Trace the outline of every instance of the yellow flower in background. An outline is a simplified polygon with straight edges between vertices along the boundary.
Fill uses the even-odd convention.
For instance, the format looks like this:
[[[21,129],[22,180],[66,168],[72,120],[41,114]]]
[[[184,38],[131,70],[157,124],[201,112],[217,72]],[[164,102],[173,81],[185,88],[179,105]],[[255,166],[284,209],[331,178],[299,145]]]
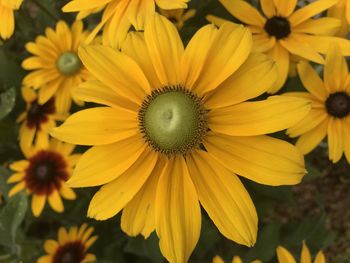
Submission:
[[[294,92],[286,93],[286,95],[295,96],[306,98],[312,101],[312,108],[308,115],[299,123],[287,130],[287,134],[292,137],[296,137],[300,136],[296,145],[304,155],[312,151],[328,134],[329,158],[334,163],[339,161],[344,153],[350,164],[350,76],[346,60],[342,56],[341,51],[337,45],[331,45],[327,54],[324,69],[322,81],[315,70],[307,62],[303,61],[298,64],[297,68],[301,81],[308,92]]]
[[[176,25],[177,29],[180,30],[182,29],[186,21],[190,19],[195,16],[196,12],[196,10],[195,9],[191,9],[186,11],[185,9],[181,9],[169,10],[159,9],[160,14],[166,17],[172,22]]]
[[[56,127],[56,121],[58,120],[62,121],[69,115],[65,116],[56,113],[56,110],[54,97],[50,99],[45,103],[41,105],[38,102],[38,97],[35,91],[28,87],[24,86],[22,89],[22,96],[26,104],[26,111],[20,114],[17,120],[21,125],[19,131],[19,137],[20,143],[23,147],[27,147],[33,144],[33,142],[42,145],[48,145],[49,141],[49,130]]]
[[[7,39],[11,37],[14,32],[15,26],[15,24],[14,11],[19,9],[21,5],[23,0],[0,0],[0,37],[3,39]]]
[[[344,37],[349,33],[350,25],[350,1],[348,0],[339,0],[339,2],[328,10],[328,16],[337,18],[341,20],[341,28],[338,30],[337,35]]]
[[[309,4],[302,8],[296,8],[297,0],[261,0],[260,3],[264,16],[259,13],[259,11],[246,2],[241,0],[219,0],[229,12],[243,23],[247,24],[253,33],[253,50],[259,52],[263,52],[267,54],[276,61],[279,73],[276,83],[267,91],[270,93],[276,93],[284,84],[288,76],[291,55],[296,55],[309,61],[324,64],[324,58],[319,54],[326,54],[330,43],[337,42],[340,47],[344,55],[350,55],[350,41],[345,39],[332,36],[339,30],[341,23],[339,19],[327,17],[317,18],[311,18],[336,4],[338,0],[319,0]],[[207,19],[212,22],[219,25],[226,20],[212,16],[208,16]]]
[[[92,236],[94,229],[93,227],[88,227],[88,224],[84,224],[80,227],[75,226],[67,230],[65,228],[61,227],[58,232],[58,240],[46,240],[44,244],[44,249],[47,254],[41,257],[37,260],[37,263],[87,263],[96,262],[96,258],[94,254],[88,253],[88,250],[93,244],[97,239],[97,236]]]
[[[225,261],[219,256],[215,256],[213,259],[212,263],[225,263]],[[232,259],[232,263],[242,263],[242,261],[240,257],[236,256],[235,255]],[[254,260],[250,263],[262,263],[262,261],[258,260]]]
[[[64,6],[62,10],[65,12],[79,12],[78,16],[83,17],[92,12],[95,12],[97,8],[104,9],[101,21],[95,28],[87,40],[88,44],[104,26],[103,43],[112,47],[119,48],[124,40],[130,27],[132,26],[137,30],[143,30],[145,21],[146,18],[155,12],[155,5],[163,9],[176,9],[187,8],[187,3],[190,0],[103,0],[97,1],[75,0],[71,0],[68,4]]]
[[[45,32],[45,36],[38,36],[35,41],[26,44],[26,49],[35,56],[23,60],[22,67],[27,70],[33,70],[23,80],[24,85],[39,90],[38,104],[43,104],[55,96],[55,101],[56,111],[61,114],[65,114],[69,112],[72,100],[72,91],[82,82],[89,78],[89,74],[82,64],[77,54],[78,48],[82,42],[86,39],[88,32],[83,30],[83,23],[77,20],[70,29],[64,21],[58,21],[55,31],[51,28],[47,28]],[[76,103],[81,104],[81,102],[75,100]]]
[[[284,96],[275,96],[263,101],[245,102],[262,94],[274,84],[277,73],[273,61],[262,54],[251,53],[252,39],[249,30],[243,26],[227,23],[218,28],[212,25],[205,26],[196,33],[185,49],[175,26],[162,16],[156,15],[146,22],[144,33],[138,32],[130,33],[122,48],[123,53],[101,45],[81,47],[79,54],[83,63],[97,80],[84,82],[74,93],[81,100],[107,105],[76,112],[50,134],[67,142],[92,146],[80,159],[68,184],[73,187],[102,186],[92,199],[88,211],[88,216],[102,221],[114,216],[122,210],[121,228],[132,237],[141,234],[147,237],[155,230],[160,239],[161,251],[168,261],[182,263],[187,261],[198,241],[201,225],[200,203],[223,235],[240,244],[252,246],[256,240],[258,219],[253,202],[236,174],[266,185],[292,185],[300,182],[305,173],[303,156],[294,146],[284,141],[263,135],[284,129],[297,123],[310,109],[309,100]]]
[[[281,246],[278,246],[276,250],[279,263],[296,263],[296,261],[291,253],[285,248]],[[311,255],[309,250],[305,242],[303,242],[303,245],[301,254],[300,263],[312,263]],[[318,252],[313,262],[316,263],[326,263],[326,260],[324,255],[322,251]]]
[[[60,213],[64,211],[64,208],[61,196],[66,199],[70,200],[74,200],[76,196],[72,189],[64,183],[70,178],[73,169],[81,154],[71,154],[76,146],[69,144],[60,142],[54,139],[52,139],[49,145],[46,148],[37,144],[33,147],[21,148],[26,158],[27,159],[14,162],[10,164],[10,169],[16,172],[8,178],[7,183],[17,183],[9,192],[9,197],[11,197],[17,193],[25,189],[28,194],[32,195],[32,201],[31,205],[34,216],[38,217],[41,213],[47,200],[53,210]]]

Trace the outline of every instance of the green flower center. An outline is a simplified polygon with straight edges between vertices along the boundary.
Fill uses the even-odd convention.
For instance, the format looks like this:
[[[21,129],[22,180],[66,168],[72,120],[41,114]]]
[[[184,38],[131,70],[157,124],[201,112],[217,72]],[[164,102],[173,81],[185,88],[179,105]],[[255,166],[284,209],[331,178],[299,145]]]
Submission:
[[[59,71],[64,75],[72,75],[78,72],[81,68],[82,64],[79,58],[76,53],[72,52],[65,52],[67,53],[63,53],[57,60],[56,65]]]
[[[205,110],[201,102],[201,99],[191,92],[179,86],[174,87],[167,87],[152,92],[144,101],[141,107],[139,114],[140,129],[148,143],[156,150],[167,155],[178,154],[185,154],[194,148],[199,147],[207,131],[207,110]]]

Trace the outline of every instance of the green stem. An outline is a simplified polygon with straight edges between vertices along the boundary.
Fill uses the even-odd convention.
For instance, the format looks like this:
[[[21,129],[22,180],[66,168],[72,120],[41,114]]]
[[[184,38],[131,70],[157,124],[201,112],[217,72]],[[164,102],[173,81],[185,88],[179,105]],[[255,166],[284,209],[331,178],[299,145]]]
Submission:
[[[39,1],[37,0],[31,0],[32,2],[44,12],[52,19],[56,22],[59,20],[57,16],[53,13],[45,6]]]

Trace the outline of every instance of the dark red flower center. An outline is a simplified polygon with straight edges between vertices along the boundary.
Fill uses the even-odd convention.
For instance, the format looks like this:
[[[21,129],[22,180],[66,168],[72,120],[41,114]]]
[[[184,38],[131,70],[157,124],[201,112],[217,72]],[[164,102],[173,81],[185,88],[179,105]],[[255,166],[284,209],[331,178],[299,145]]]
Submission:
[[[53,263],[77,263],[82,262],[85,256],[85,248],[83,244],[79,241],[75,241],[77,242],[71,242],[59,247],[55,254],[53,259]]]
[[[284,17],[279,16],[275,16],[268,19],[267,20],[264,27],[265,31],[271,36],[273,36],[277,39],[280,39],[288,37],[291,32],[291,29],[289,21]]]
[[[48,115],[56,113],[55,112],[55,103],[54,98],[49,99],[45,104],[41,105],[39,104],[37,100],[34,100],[30,105],[27,115],[27,125],[30,129],[35,127],[40,128],[40,124],[44,123],[48,121]]]
[[[60,189],[62,180],[64,181],[68,180],[67,164],[63,157],[58,153],[53,151],[47,150],[43,150],[32,156],[29,160],[30,164],[26,171],[25,181],[28,188],[33,192],[40,195],[48,195],[55,189]]]
[[[331,94],[326,101],[326,108],[328,113],[334,117],[339,118],[343,118],[349,115],[350,113],[350,97],[347,93],[343,92],[336,92],[332,94]]]

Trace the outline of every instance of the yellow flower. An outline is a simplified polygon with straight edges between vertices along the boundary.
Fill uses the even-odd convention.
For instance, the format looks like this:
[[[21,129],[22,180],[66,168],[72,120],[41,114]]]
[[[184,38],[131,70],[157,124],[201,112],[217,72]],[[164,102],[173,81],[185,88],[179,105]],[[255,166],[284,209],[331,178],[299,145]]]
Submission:
[[[281,246],[279,246],[276,250],[279,263],[297,263],[292,255],[288,250]],[[310,251],[304,241],[301,254],[300,263],[312,263]],[[315,258],[314,263],[326,263],[326,260],[324,255],[322,251],[318,252]]]
[[[345,58],[341,54],[339,47],[332,44],[326,57],[326,63],[324,69],[322,81],[315,70],[307,62],[303,61],[298,64],[297,69],[304,86],[309,92],[295,92],[287,93],[286,95],[308,98],[312,101],[312,108],[308,115],[299,123],[287,130],[287,134],[292,137],[300,136],[296,144],[303,154],[307,154],[312,150],[328,135],[329,157],[334,163],[339,161],[344,152],[349,164],[350,162],[350,76]]]
[[[26,111],[20,114],[17,120],[21,124],[19,132],[19,137],[20,143],[23,147],[27,147],[33,144],[33,142],[42,145],[48,145],[49,141],[49,136],[48,131],[56,126],[56,120],[63,121],[67,117],[56,113],[54,97],[50,99],[41,106],[38,102],[38,98],[37,93],[30,88],[25,86],[22,89],[22,96],[26,103]]]
[[[72,227],[67,231],[65,228],[61,227],[58,232],[58,240],[46,240],[44,244],[44,248],[47,255],[40,257],[37,261],[37,263],[51,263],[66,262],[83,263],[87,263],[96,262],[96,258],[95,255],[87,252],[93,243],[97,240],[97,236],[91,236],[93,232],[94,228],[90,226],[89,228],[87,224],[83,224],[79,229],[77,226]]]
[[[337,35],[345,37],[349,32],[350,26],[350,1],[348,0],[340,0],[337,4],[331,7],[328,11],[328,16],[337,18],[341,20],[341,28],[338,30]]]
[[[10,165],[10,169],[16,172],[8,178],[7,183],[17,183],[9,192],[9,198],[24,189],[25,189],[28,194],[33,195],[31,205],[34,216],[39,216],[43,209],[47,200],[52,208],[57,212],[63,212],[64,208],[61,197],[70,200],[74,200],[76,196],[72,189],[64,183],[70,178],[73,169],[81,154],[71,154],[74,149],[74,145],[63,143],[53,139],[47,147],[43,147],[38,144],[33,147],[21,148],[26,158],[27,159],[14,162]]]
[[[215,256],[213,259],[212,263],[225,263],[223,259],[219,256]],[[242,263],[242,261],[240,257],[236,256],[235,255],[232,259],[232,263]],[[263,263],[259,260],[254,260],[250,263]]]
[[[320,53],[325,54],[330,43],[337,42],[341,48],[344,55],[350,55],[350,41],[340,38],[332,36],[337,32],[340,26],[340,20],[328,17],[320,18],[311,18],[323,11],[336,4],[338,0],[318,0],[302,8],[296,9],[297,0],[261,0],[260,2],[264,16],[261,15],[258,11],[245,1],[239,0],[219,0],[231,14],[244,23],[248,25],[253,34],[254,51],[263,52],[267,54],[276,61],[279,73],[276,83],[267,91],[270,93],[275,93],[283,86],[288,76],[291,55],[296,55],[313,62],[324,64],[324,60]],[[207,16],[208,20],[216,24],[220,24],[226,20],[212,16]]]
[[[72,97],[71,93],[81,82],[89,78],[89,74],[80,61],[77,52],[79,46],[86,38],[89,32],[83,31],[83,25],[81,21],[76,21],[70,29],[64,21],[59,21],[56,26],[56,32],[51,28],[46,28],[46,36],[38,36],[35,41],[26,44],[26,49],[35,56],[23,60],[22,67],[27,70],[33,70],[24,78],[23,83],[26,86],[39,89],[39,93],[38,104],[44,104],[55,95],[56,112],[66,114],[69,110],[71,105]],[[75,101],[80,105],[79,101]]]
[[[195,9],[191,9],[187,11],[184,10],[186,9],[181,9],[167,10],[161,9],[159,10],[160,14],[161,14],[169,19],[169,20],[175,24],[178,30],[181,30],[184,25],[186,21],[195,16],[196,11]]]
[[[7,39],[11,37],[14,31],[15,25],[14,11],[19,9],[21,5],[23,0],[0,0],[0,22],[1,20],[0,27],[0,37],[3,39]]]
[[[64,6],[62,10],[65,12],[79,12],[78,17],[84,17],[91,13],[96,12],[96,9],[104,9],[101,21],[95,28],[87,41],[88,44],[96,34],[104,27],[103,39],[104,44],[119,48],[124,40],[131,25],[137,30],[143,30],[146,17],[152,15],[155,11],[155,4],[162,9],[174,9],[187,8],[187,4],[188,0],[109,0],[91,1],[81,0],[71,0],[68,4]]]
[[[205,26],[196,33],[185,49],[175,26],[162,16],[156,15],[146,21],[144,33],[138,32],[130,33],[121,52],[102,46],[81,47],[79,54],[84,64],[96,79],[82,84],[75,92],[77,97],[83,100],[107,105],[77,112],[67,119],[64,124],[53,130],[52,135],[65,141],[83,145],[94,145],[81,158],[69,183],[72,187],[102,186],[92,199],[88,211],[88,216],[102,221],[114,216],[123,209],[121,227],[128,234],[134,236],[141,233],[146,237],[155,229],[160,239],[160,248],[168,261],[182,263],[187,261],[199,238],[201,223],[200,202],[223,235],[237,243],[251,246],[256,242],[257,226],[257,214],[251,199],[236,173],[259,183],[271,185],[287,185],[299,183],[305,173],[303,158],[297,149],[289,143],[263,135],[290,127],[301,119],[310,109],[309,101],[285,96],[275,96],[263,101],[245,102],[262,94],[274,83],[277,74],[274,63],[263,54],[251,53],[252,39],[249,30],[239,25],[227,23],[218,28],[212,25]]]

